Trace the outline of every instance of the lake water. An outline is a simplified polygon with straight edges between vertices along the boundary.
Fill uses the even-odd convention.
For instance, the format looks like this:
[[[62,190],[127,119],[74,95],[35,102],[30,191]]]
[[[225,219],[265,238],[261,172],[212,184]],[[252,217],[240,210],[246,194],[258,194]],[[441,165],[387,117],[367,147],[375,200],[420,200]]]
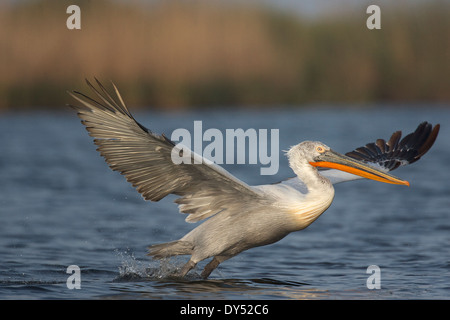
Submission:
[[[157,203],[145,202],[118,172],[112,172],[96,151],[91,139],[73,112],[5,113],[0,116],[0,299],[334,299],[448,299],[450,295],[450,178],[448,167],[450,160],[450,110],[423,106],[395,108],[382,107],[362,110],[329,108],[254,110],[220,110],[177,113],[135,112],[135,116],[142,124],[156,132],[170,134],[176,128],[193,129],[193,120],[203,120],[203,128],[279,129],[280,149],[285,150],[303,140],[320,140],[343,154],[378,138],[388,139],[396,129],[409,134],[422,121],[441,124],[441,131],[436,143],[427,155],[414,165],[397,170],[393,174],[411,182],[411,188],[364,180],[336,185],[336,197],[331,207],[307,229],[291,234],[276,244],[250,250],[220,265],[207,281],[199,278],[203,263],[185,280],[174,279],[169,273],[186,262],[185,256],[159,263],[146,257],[147,245],[179,239],[196,225],[185,223],[171,196]],[[280,151],[280,169],[275,176],[261,176],[258,165],[225,165],[227,170],[250,184],[272,183],[293,175]],[[81,289],[69,289],[67,267],[74,264],[80,268]],[[380,289],[369,289],[367,268],[373,264],[379,267]]]

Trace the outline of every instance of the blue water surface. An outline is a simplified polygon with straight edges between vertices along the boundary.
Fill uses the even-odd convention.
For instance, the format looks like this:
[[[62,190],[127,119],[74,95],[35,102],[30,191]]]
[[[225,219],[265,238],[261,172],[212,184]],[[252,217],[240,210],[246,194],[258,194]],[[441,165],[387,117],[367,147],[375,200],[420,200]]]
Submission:
[[[265,176],[260,174],[261,164],[251,165],[231,164],[223,166],[239,178],[251,184],[272,183],[293,176],[282,151],[304,140],[320,140],[342,154],[379,138],[388,139],[395,130],[411,133],[422,120],[441,124],[441,132],[434,147],[416,164],[396,170],[395,175],[411,182],[410,188],[365,180],[336,184],[336,197],[331,207],[307,229],[291,234],[276,244],[250,250],[220,265],[208,280],[200,280],[201,264],[183,281],[170,275],[186,261],[186,257],[180,257],[157,263],[146,256],[147,245],[178,239],[197,225],[185,222],[171,196],[157,203],[146,202],[120,174],[111,170],[95,150],[93,141],[72,111],[5,113],[0,116],[0,299],[448,299],[450,295],[450,176],[448,168],[450,161],[450,113],[449,109],[425,106],[379,107],[361,109],[328,107],[255,109],[245,111],[233,108],[175,113],[136,111],[135,116],[141,123],[155,132],[169,135],[177,128],[193,129],[194,120],[202,120],[203,129],[279,129],[279,169],[277,175]],[[69,289],[67,268],[73,264],[80,268],[80,289]],[[372,274],[366,272],[371,264],[380,267],[380,289],[369,289],[366,282]]]

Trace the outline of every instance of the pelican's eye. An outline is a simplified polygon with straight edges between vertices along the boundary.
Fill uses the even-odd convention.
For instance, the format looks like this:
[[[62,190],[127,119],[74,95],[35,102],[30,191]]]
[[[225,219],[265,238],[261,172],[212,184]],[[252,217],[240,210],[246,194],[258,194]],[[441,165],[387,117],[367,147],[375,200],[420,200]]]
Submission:
[[[317,152],[321,153],[325,152],[325,149],[321,146],[317,146],[316,149]]]

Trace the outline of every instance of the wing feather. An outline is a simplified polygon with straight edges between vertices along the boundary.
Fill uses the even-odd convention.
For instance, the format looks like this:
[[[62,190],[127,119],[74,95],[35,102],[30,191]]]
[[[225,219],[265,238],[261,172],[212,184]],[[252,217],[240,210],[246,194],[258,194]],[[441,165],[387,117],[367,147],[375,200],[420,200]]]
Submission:
[[[395,131],[387,143],[383,139],[378,139],[376,143],[369,143],[352,151],[347,153],[346,155],[353,158],[382,168],[386,171],[391,171],[399,167],[413,163],[419,160],[431,148],[435,141],[439,132],[440,127],[439,123],[433,127],[429,122],[422,122],[413,133],[408,134],[402,140],[402,131]]]
[[[422,122],[413,133],[408,134],[402,139],[402,131],[395,131],[387,142],[383,139],[377,139],[375,143],[369,143],[350,152],[346,153],[347,156],[362,161],[386,172],[392,171],[402,166],[408,165],[417,161],[431,149],[439,133],[440,125],[438,124],[433,127],[429,122]],[[362,179],[359,176],[333,169],[322,169],[321,174],[330,180],[334,184],[351,180]]]
[[[250,201],[263,203],[264,199],[258,191],[233,176],[222,168],[200,157],[202,161],[199,165],[193,161],[194,157],[198,159],[199,155],[191,152],[191,164],[174,164],[171,158],[171,154],[175,144],[164,135],[157,135],[136,121],[128,109],[114,84],[115,99],[97,79],[98,90],[86,79],[88,85],[98,99],[98,101],[76,91],[68,93],[81,104],[69,106],[75,109],[90,135],[95,138],[94,142],[98,147],[97,149],[104,158],[112,170],[118,171],[123,174],[126,178],[146,200],[158,201],[170,194],[174,194],[180,196],[175,202],[179,204],[180,212],[189,214],[185,221],[192,222],[204,219],[226,209],[233,214],[241,212],[245,210],[244,206]]]

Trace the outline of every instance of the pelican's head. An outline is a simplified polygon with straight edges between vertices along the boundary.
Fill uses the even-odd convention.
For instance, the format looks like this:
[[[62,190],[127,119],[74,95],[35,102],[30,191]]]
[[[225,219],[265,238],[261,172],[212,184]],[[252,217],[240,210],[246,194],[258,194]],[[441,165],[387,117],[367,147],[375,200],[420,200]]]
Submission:
[[[304,162],[306,163],[315,162],[315,159],[321,155],[326,151],[332,150],[329,147],[322,143],[317,141],[304,141],[290,148],[290,149],[287,153],[288,157],[295,162]]]
[[[321,142],[305,141],[291,148],[288,153],[290,160],[307,162],[314,167],[330,168],[340,170],[366,178],[387,183],[405,185],[409,186],[409,182],[400,179],[394,176],[367,164],[336,152]]]

